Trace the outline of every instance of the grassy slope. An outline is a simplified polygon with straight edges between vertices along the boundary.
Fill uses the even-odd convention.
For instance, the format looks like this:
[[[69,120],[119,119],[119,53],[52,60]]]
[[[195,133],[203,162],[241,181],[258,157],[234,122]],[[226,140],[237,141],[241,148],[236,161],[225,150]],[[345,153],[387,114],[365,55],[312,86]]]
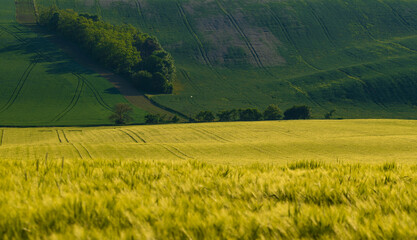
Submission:
[[[117,91],[113,91],[113,87],[108,81],[76,63],[44,36],[40,36],[29,28],[15,23],[15,6],[13,1],[1,0],[0,37],[0,79],[2,87],[0,91],[0,125],[19,126],[35,125],[39,126],[46,125],[73,125],[110,124],[108,117],[111,113],[110,109],[115,103],[127,101]],[[135,108],[134,115],[138,123],[143,122],[144,111]]]
[[[332,121],[317,120],[311,121],[249,122],[197,124],[182,124],[147,126],[118,127],[80,128],[27,128],[23,129],[11,128],[0,129],[1,140],[0,155],[5,159],[17,159],[21,160],[42,159],[48,154],[48,158],[58,162],[63,156],[67,159],[136,160],[164,160],[168,161],[185,160],[199,160],[214,163],[242,164],[263,163],[284,163],[299,160],[314,160],[332,163],[336,162],[363,163],[381,163],[389,161],[395,161],[401,163],[413,163],[417,160],[415,152],[417,148],[416,122],[411,120],[348,120]]]
[[[0,235],[12,239],[186,239],[257,239],[413,239],[417,237],[417,172],[415,148],[417,150],[416,121],[398,120],[360,120],[320,121],[303,121],[161,125],[157,126],[78,128],[13,128],[1,129],[0,164]]]
[[[97,13],[113,23],[131,23],[157,36],[176,59],[180,77],[175,95],[156,96],[154,100],[188,114],[204,109],[218,110],[227,108],[252,106],[262,108],[271,103],[277,103],[285,108],[294,104],[307,104],[313,107],[316,117],[322,117],[325,112],[335,108],[339,117],[355,118],[382,117],[416,118],[416,72],[414,68],[417,61],[417,1],[370,0],[362,1],[307,0],[301,1],[254,1],[250,0],[234,1],[219,0],[215,1],[183,0],[176,1],[158,0],[120,1],[89,1],[57,0],[58,6]],[[51,5],[51,0],[39,0],[40,5]]]

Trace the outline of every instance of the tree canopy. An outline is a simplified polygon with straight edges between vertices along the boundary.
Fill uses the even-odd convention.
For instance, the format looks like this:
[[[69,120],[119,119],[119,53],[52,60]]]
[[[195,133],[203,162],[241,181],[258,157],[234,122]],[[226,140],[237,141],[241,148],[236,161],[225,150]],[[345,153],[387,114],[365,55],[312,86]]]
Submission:
[[[106,67],[124,76],[129,78],[136,87],[149,92],[156,93],[171,93],[173,89],[173,83],[176,77],[176,71],[173,58],[169,53],[164,50],[156,38],[140,31],[131,25],[127,25],[117,26],[101,21],[98,16],[86,14],[79,14],[72,10],[62,10],[52,7],[41,12],[39,16],[39,23],[51,30],[76,43],[80,46],[94,58]]]

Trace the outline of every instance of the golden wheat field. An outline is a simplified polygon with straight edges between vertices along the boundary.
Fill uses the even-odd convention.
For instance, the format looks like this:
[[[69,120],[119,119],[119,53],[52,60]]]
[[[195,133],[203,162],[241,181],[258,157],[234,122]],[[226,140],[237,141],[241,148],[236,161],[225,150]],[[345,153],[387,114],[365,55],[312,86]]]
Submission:
[[[417,239],[417,148],[416,121],[396,120],[361,120],[315,121],[246,122],[187,124],[147,126],[73,128],[1,128],[0,165],[0,236],[4,239]]]
[[[213,163],[246,164],[259,162],[264,163],[284,163],[303,160],[311,160],[328,162],[381,163],[392,161],[400,163],[417,163],[417,121],[409,120],[340,120],[336,121],[312,120],[310,121],[286,121],[252,122],[181,124],[146,126],[109,127],[32,128],[1,128],[1,137],[0,156],[4,159],[26,160],[31,159],[44,159],[47,154],[49,159],[111,159],[160,160],[173,160],[188,159],[197,160]]]

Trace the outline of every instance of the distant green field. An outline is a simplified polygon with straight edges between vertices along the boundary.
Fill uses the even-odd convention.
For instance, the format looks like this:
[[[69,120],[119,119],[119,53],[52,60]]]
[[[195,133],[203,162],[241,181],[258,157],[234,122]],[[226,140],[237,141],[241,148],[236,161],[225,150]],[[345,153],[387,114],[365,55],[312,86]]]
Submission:
[[[325,112],[335,109],[337,117],[350,118],[417,118],[417,71],[415,67],[417,62],[417,0],[347,0],[305,0],[263,1],[243,0],[239,1],[221,0],[211,1],[189,0],[99,0],[95,1],[79,0],[38,0],[38,6],[48,6],[55,3],[62,8],[72,8],[78,11],[86,11],[101,15],[105,20],[115,23],[130,23],[158,37],[166,49],[174,55],[177,63],[179,80],[174,95],[153,96],[154,101],[187,114],[193,114],[203,109],[214,110],[242,107],[252,107],[265,108],[268,104],[275,103],[285,109],[295,104],[309,104],[313,109],[315,117],[322,118]]]
[[[55,126],[66,125],[95,125],[110,124],[108,117],[114,104],[121,102],[127,102],[109,82],[97,74],[78,64],[70,58],[45,36],[35,33],[31,28],[18,24],[15,19],[15,1],[0,0],[1,7],[0,24],[0,125],[15,126],[34,126],[51,125]],[[141,123],[145,114],[142,110],[135,108],[133,115],[136,123]],[[21,12],[26,9],[16,9]]]
[[[315,121],[289,121],[162,125],[152,126],[76,128],[0,128],[0,236],[7,239],[413,239],[417,238],[417,154],[417,123],[411,120],[355,120]]]

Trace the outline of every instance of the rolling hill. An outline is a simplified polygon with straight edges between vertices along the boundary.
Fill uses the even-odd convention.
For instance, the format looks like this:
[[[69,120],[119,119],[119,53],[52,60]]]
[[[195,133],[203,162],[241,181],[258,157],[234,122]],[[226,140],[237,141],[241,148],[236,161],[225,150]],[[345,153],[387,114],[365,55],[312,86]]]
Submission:
[[[156,102],[187,114],[193,114],[201,110],[218,110],[239,107],[255,107],[262,108],[274,102],[284,108],[296,104],[307,104],[313,108],[314,116],[320,118],[328,111],[335,109],[337,117],[350,118],[417,118],[417,71],[415,67],[417,62],[417,1],[411,0],[346,0],[259,1],[249,0],[234,1],[222,0],[126,0],[122,1],[106,0],[89,1],[85,0],[37,0],[38,7],[55,4],[61,8],[71,8],[77,11],[98,14],[105,20],[117,24],[128,23],[158,37],[168,51],[172,53],[176,60],[179,78],[174,95],[151,96]]]
[[[33,6],[30,1],[16,1],[1,0],[0,25],[0,80],[1,84],[0,93],[0,125],[11,126],[43,126],[50,125],[54,126],[75,125],[97,125],[110,124],[108,117],[111,113],[112,107],[117,103],[127,101],[114,87],[109,81],[83,64],[77,62],[65,51],[60,49],[52,37],[41,33],[34,27],[18,24],[15,16],[17,11],[17,20],[22,23],[29,23],[34,21]],[[145,114],[144,110],[135,107],[134,113],[135,123],[141,123]]]

